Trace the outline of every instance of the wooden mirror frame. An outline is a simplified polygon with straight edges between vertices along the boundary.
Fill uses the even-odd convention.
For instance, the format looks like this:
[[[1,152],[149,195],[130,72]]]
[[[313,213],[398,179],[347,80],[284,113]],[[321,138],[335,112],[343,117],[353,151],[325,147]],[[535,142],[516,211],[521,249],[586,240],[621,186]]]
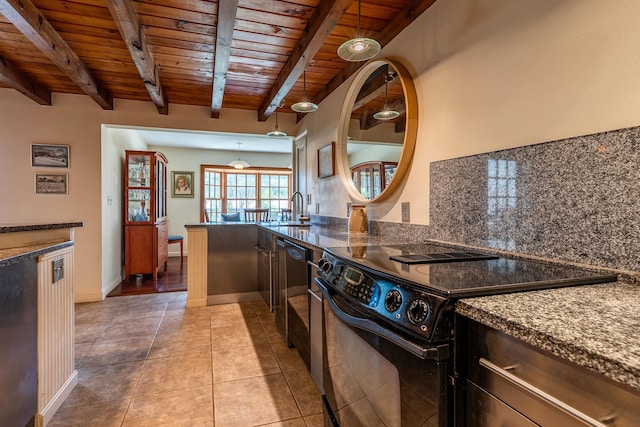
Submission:
[[[393,194],[403,180],[409,168],[414,152],[416,142],[418,115],[417,97],[411,76],[404,66],[391,59],[378,59],[368,63],[359,70],[349,88],[340,114],[338,140],[336,152],[336,162],[340,176],[351,199],[360,203],[370,203],[381,202]],[[370,74],[385,64],[392,66],[397,72],[402,85],[406,104],[406,125],[402,152],[393,178],[383,191],[376,198],[368,199],[362,196],[353,182],[347,153],[348,133],[351,114],[354,103],[362,86],[366,81]]]

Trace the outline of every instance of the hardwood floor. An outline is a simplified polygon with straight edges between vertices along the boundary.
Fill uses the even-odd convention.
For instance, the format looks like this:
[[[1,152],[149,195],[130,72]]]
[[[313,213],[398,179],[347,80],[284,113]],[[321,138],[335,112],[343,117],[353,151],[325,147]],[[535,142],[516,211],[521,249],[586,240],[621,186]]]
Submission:
[[[163,268],[159,269],[157,282],[154,283],[151,275],[147,275],[131,276],[129,282],[122,281],[107,297],[131,295],[152,294],[157,293],[183,291],[187,291],[187,259],[185,256],[181,263],[181,257],[169,257],[167,263],[167,269],[165,272]]]

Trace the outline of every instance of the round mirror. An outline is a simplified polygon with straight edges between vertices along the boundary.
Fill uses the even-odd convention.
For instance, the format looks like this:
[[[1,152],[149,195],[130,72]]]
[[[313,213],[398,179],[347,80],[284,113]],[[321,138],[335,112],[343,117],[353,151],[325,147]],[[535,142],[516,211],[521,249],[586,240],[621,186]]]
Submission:
[[[376,60],[365,65],[357,74],[346,96],[340,119],[340,134],[339,146],[337,151],[341,157],[338,162],[341,177],[352,198],[360,202],[371,202],[380,201],[392,194],[394,189],[398,187],[408,169],[414,151],[417,128],[417,103],[415,91],[410,75],[404,67],[390,60]]]

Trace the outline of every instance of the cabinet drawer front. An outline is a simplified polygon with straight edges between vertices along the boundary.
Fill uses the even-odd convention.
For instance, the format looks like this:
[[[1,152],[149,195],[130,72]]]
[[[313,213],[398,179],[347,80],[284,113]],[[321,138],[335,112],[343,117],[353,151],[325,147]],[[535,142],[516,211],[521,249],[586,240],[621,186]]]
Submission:
[[[490,328],[472,322],[469,329],[469,337],[476,337],[470,343],[468,369],[469,379],[510,406],[515,408],[536,423],[543,425],[561,425],[565,426],[604,425],[613,420],[616,427],[640,425],[640,396],[623,386],[612,382],[586,369],[556,357]]]

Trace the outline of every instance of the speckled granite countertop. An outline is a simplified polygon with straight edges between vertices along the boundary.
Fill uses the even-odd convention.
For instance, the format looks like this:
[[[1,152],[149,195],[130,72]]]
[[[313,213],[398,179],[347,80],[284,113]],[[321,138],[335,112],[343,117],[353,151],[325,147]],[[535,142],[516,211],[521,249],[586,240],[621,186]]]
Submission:
[[[464,299],[458,302],[456,311],[465,316],[581,366],[585,367],[615,381],[640,391],[640,286],[619,282],[605,284],[582,286]]]
[[[66,247],[74,245],[74,241],[61,241],[59,242],[49,242],[40,244],[21,247],[4,249],[0,249],[0,268],[21,262],[27,258],[31,258]]]
[[[21,262],[26,259],[36,257],[42,254],[74,245],[74,241],[70,239],[70,234],[64,238],[56,230],[71,229],[84,226],[82,222],[67,222],[65,223],[35,224],[6,224],[0,225],[0,234],[2,241],[2,245],[0,245],[0,268],[17,263]],[[26,235],[32,236],[24,240],[18,239],[14,240],[13,236]]]
[[[39,224],[25,224],[21,225],[17,224],[13,225],[0,225],[0,233],[10,233],[17,232],[34,231],[49,230],[65,228],[74,228],[83,226],[83,222],[70,222],[66,223]]]

